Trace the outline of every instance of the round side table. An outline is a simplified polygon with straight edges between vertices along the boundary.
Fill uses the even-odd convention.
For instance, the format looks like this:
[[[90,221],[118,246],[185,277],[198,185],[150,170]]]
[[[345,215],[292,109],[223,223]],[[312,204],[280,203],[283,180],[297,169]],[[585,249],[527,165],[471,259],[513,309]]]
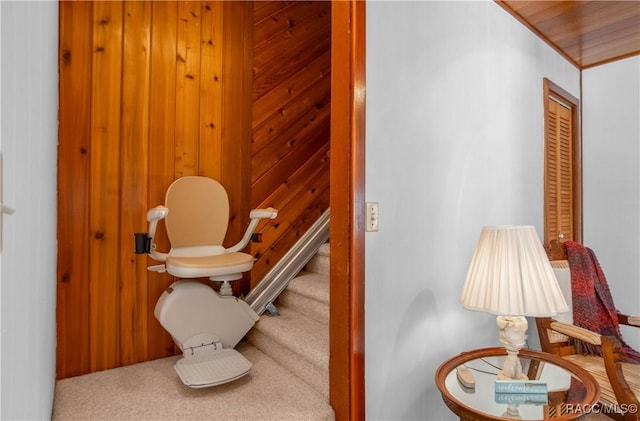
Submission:
[[[585,411],[594,406],[598,401],[600,391],[599,386],[591,374],[577,365],[551,354],[523,349],[519,353],[524,373],[528,374],[530,380],[543,380],[547,386],[547,395],[505,394],[495,394],[495,383],[498,371],[502,366],[506,352],[504,348],[497,347],[480,349],[462,353],[442,363],[435,373],[435,382],[447,407],[463,420],[501,420],[516,419],[529,420],[556,419],[560,421],[579,419],[586,415]],[[475,379],[475,387],[471,388],[467,387],[460,382],[456,374],[456,367],[465,366]]]

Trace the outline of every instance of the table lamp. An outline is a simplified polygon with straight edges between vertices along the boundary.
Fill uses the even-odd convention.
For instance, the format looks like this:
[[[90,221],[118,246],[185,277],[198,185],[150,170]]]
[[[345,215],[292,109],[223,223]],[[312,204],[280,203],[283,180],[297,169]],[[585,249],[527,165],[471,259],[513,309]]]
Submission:
[[[496,314],[500,340],[507,350],[507,355],[503,368],[498,374],[498,379],[513,380],[526,380],[517,354],[525,343],[527,326],[526,316],[539,317],[547,317],[569,310],[537,233],[533,226],[494,226],[483,227],[470,265],[461,296],[461,302],[466,309]]]

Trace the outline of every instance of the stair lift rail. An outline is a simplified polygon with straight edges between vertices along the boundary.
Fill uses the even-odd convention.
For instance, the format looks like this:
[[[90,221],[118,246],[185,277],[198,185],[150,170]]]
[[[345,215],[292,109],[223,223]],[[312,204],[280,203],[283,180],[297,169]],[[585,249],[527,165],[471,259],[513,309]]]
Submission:
[[[313,225],[309,229],[262,279],[250,292],[246,297],[245,300],[253,310],[259,315],[265,312],[274,300],[285,290],[289,283],[303,268],[309,261],[317,251],[329,238],[330,209],[327,209]]]

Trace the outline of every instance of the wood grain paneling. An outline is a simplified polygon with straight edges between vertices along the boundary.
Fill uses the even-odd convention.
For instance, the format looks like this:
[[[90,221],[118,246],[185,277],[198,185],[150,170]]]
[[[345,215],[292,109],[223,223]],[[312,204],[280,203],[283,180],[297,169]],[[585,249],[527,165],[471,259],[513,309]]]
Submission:
[[[91,99],[91,136],[90,159],[89,229],[90,233],[89,256],[90,267],[89,276],[90,284],[89,307],[91,372],[119,366],[119,346],[121,338],[119,334],[119,279],[121,263],[119,258],[120,234],[120,204],[121,114],[122,66],[123,2],[95,2],[93,9],[93,49]]]
[[[200,76],[200,31],[201,27],[200,14],[200,3],[196,1],[178,1],[178,14],[176,60],[176,116],[175,139],[175,174],[176,178],[198,174],[199,126],[200,106],[199,102]]]
[[[201,32],[202,36],[201,49],[200,114],[201,118],[200,131],[200,145],[199,149],[201,166],[199,174],[221,180],[221,162],[216,158],[222,154],[222,103],[215,98],[222,98],[222,84],[220,78],[222,74],[222,43],[215,41],[223,38],[222,26],[223,6],[220,2],[206,1],[202,10],[202,21]]]
[[[121,109],[122,115],[120,140],[121,144],[120,169],[121,176],[120,233],[136,232],[147,223],[145,215],[138,210],[150,207],[148,203],[149,145],[149,99],[151,4],[147,2],[124,2],[122,93]],[[148,353],[147,328],[148,320],[147,303],[147,283],[138,281],[146,278],[146,259],[140,259],[136,257],[132,248],[130,236],[120,234],[119,257],[120,281],[120,363],[124,365],[145,361]]]
[[[579,68],[583,69],[640,54],[640,1],[601,1],[597,0],[579,1],[549,1],[495,0],[505,9]]]
[[[259,256],[254,272],[242,282],[233,283],[236,294],[247,293],[251,283],[272,266],[329,205],[329,133],[330,59],[328,42],[316,45],[330,33],[329,2],[257,2],[197,1],[61,1],[60,6],[60,88],[58,245],[58,332],[57,377],[63,378],[175,354],[176,350],[170,336],[152,315],[158,297],[174,279],[166,274],[146,271],[148,265],[157,264],[146,256],[134,254],[133,233],[147,230],[146,210],[164,202],[165,191],[172,181],[184,175],[200,174],[219,179],[229,193],[231,218],[225,245],[235,244],[246,230],[250,207],[273,206],[281,210],[278,220],[260,223],[266,242],[253,245],[251,252]],[[258,54],[263,65],[260,97],[257,101],[253,58]],[[155,240],[161,251],[170,249],[164,228],[160,223]],[[254,37],[260,37],[260,48],[255,48]],[[257,121],[252,118],[256,108],[260,114]]]
[[[263,234],[265,242],[252,245],[252,253],[257,259],[254,269],[257,274],[264,274],[287,252],[291,244],[296,242],[329,206],[329,145],[325,145],[315,153],[313,157],[308,160],[270,195],[264,203],[267,207],[271,203],[279,203],[279,215],[275,223],[262,222],[257,228]],[[252,280],[254,284],[259,280],[254,277]]]
[[[324,79],[328,79],[330,75],[330,55],[326,52],[307,65],[299,70],[293,77],[283,79],[278,85],[274,85],[271,89],[253,103],[253,121],[252,126],[254,130],[265,121],[273,116],[276,112],[284,115],[284,110],[290,108],[289,103],[292,100],[303,94],[307,95],[307,91]]]
[[[152,2],[151,55],[149,101],[150,106],[149,119],[149,154],[148,158],[149,180],[155,180],[149,183],[148,192],[148,205],[152,207],[163,204],[166,190],[175,177],[174,172],[175,161],[174,154],[176,96],[176,48],[178,15],[176,2]],[[153,359],[171,355],[175,352],[172,338],[167,334],[153,315],[155,303],[163,292],[173,281],[171,276],[150,271],[147,275],[147,316],[148,358]],[[159,250],[169,250],[169,244],[163,224],[159,224],[156,236],[156,243]],[[154,264],[151,259],[138,256],[139,259],[149,265]],[[146,231],[145,225],[141,225],[139,231]]]
[[[254,155],[269,144],[270,140],[278,136],[286,136],[285,132],[289,131],[296,130],[295,126],[301,124],[306,124],[305,121],[311,121],[317,111],[329,106],[330,100],[330,82],[329,78],[323,78],[321,82],[315,84],[307,90],[305,95],[301,97],[299,101],[292,101],[279,108],[278,112],[270,115],[269,118],[253,130],[252,143],[252,155]]]
[[[88,2],[60,2],[60,52],[59,213],[58,338],[57,375],[61,378],[173,354],[174,348],[171,338],[153,317],[153,309],[160,294],[172,280],[170,276],[147,271],[150,259],[133,254],[133,233],[146,230],[146,210],[163,202],[166,189],[175,178],[185,174],[198,174],[204,167],[210,176],[221,177],[222,107],[224,96],[219,81],[223,75],[223,22],[241,9],[247,9],[247,3],[238,3],[223,10],[221,2]],[[156,241],[163,250],[170,248],[161,225]],[[250,117],[250,102],[245,109],[228,109],[231,115]],[[247,150],[250,138],[231,141],[229,153],[245,141]],[[232,30],[251,34],[252,26],[250,22]],[[237,59],[227,70],[237,72],[239,63]],[[201,25],[206,18],[206,31]],[[201,83],[203,75],[208,83]],[[235,124],[230,118],[226,124]]]
[[[225,135],[222,144],[222,160],[221,182],[227,189],[231,206],[230,222],[225,242],[226,247],[234,244],[242,237],[249,221],[250,201],[250,175],[251,101],[252,73],[251,74],[253,19],[253,4],[249,2],[223,2],[225,16],[223,54],[225,58],[224,67],[222,114]],[[247,293],[246,284],[240,289]],[[235,282],[234,288],[242,284]]]
[[[57,373],[62,373],[66,376],[73,376],[89,372],[90,368],[89,355],[90,330],[89,325],[89,215],[89,165],[91,130],[91,88],[92,42],[91,31],[93,19],[93,2],[61,2],[59,11],[60,27],[59,70],[59,145],[58,154],[62,169],[58,173],[58,188],[61,193],[58,202],[58,243],[59,247],[57,270]]]
[[[263,233],[264,243],[252,245],[251,252],[258,259],[251,274],[251,281],[254,285],[329,206],[329,165],[331,74],[331,2],[289,2],[256,2],[253,15],[254,29],[252,132],[251,145],[251,207],[273,206],[279,210],[278,218],[271,224],[260,224],[259,228]]]

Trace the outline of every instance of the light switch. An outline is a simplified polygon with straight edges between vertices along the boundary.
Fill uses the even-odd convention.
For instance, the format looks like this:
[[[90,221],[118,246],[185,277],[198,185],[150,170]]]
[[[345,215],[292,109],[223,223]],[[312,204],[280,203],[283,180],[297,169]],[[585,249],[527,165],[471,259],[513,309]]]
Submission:
[[[366,202],[366,232],[377,232],[379,229],[379,202]]]

